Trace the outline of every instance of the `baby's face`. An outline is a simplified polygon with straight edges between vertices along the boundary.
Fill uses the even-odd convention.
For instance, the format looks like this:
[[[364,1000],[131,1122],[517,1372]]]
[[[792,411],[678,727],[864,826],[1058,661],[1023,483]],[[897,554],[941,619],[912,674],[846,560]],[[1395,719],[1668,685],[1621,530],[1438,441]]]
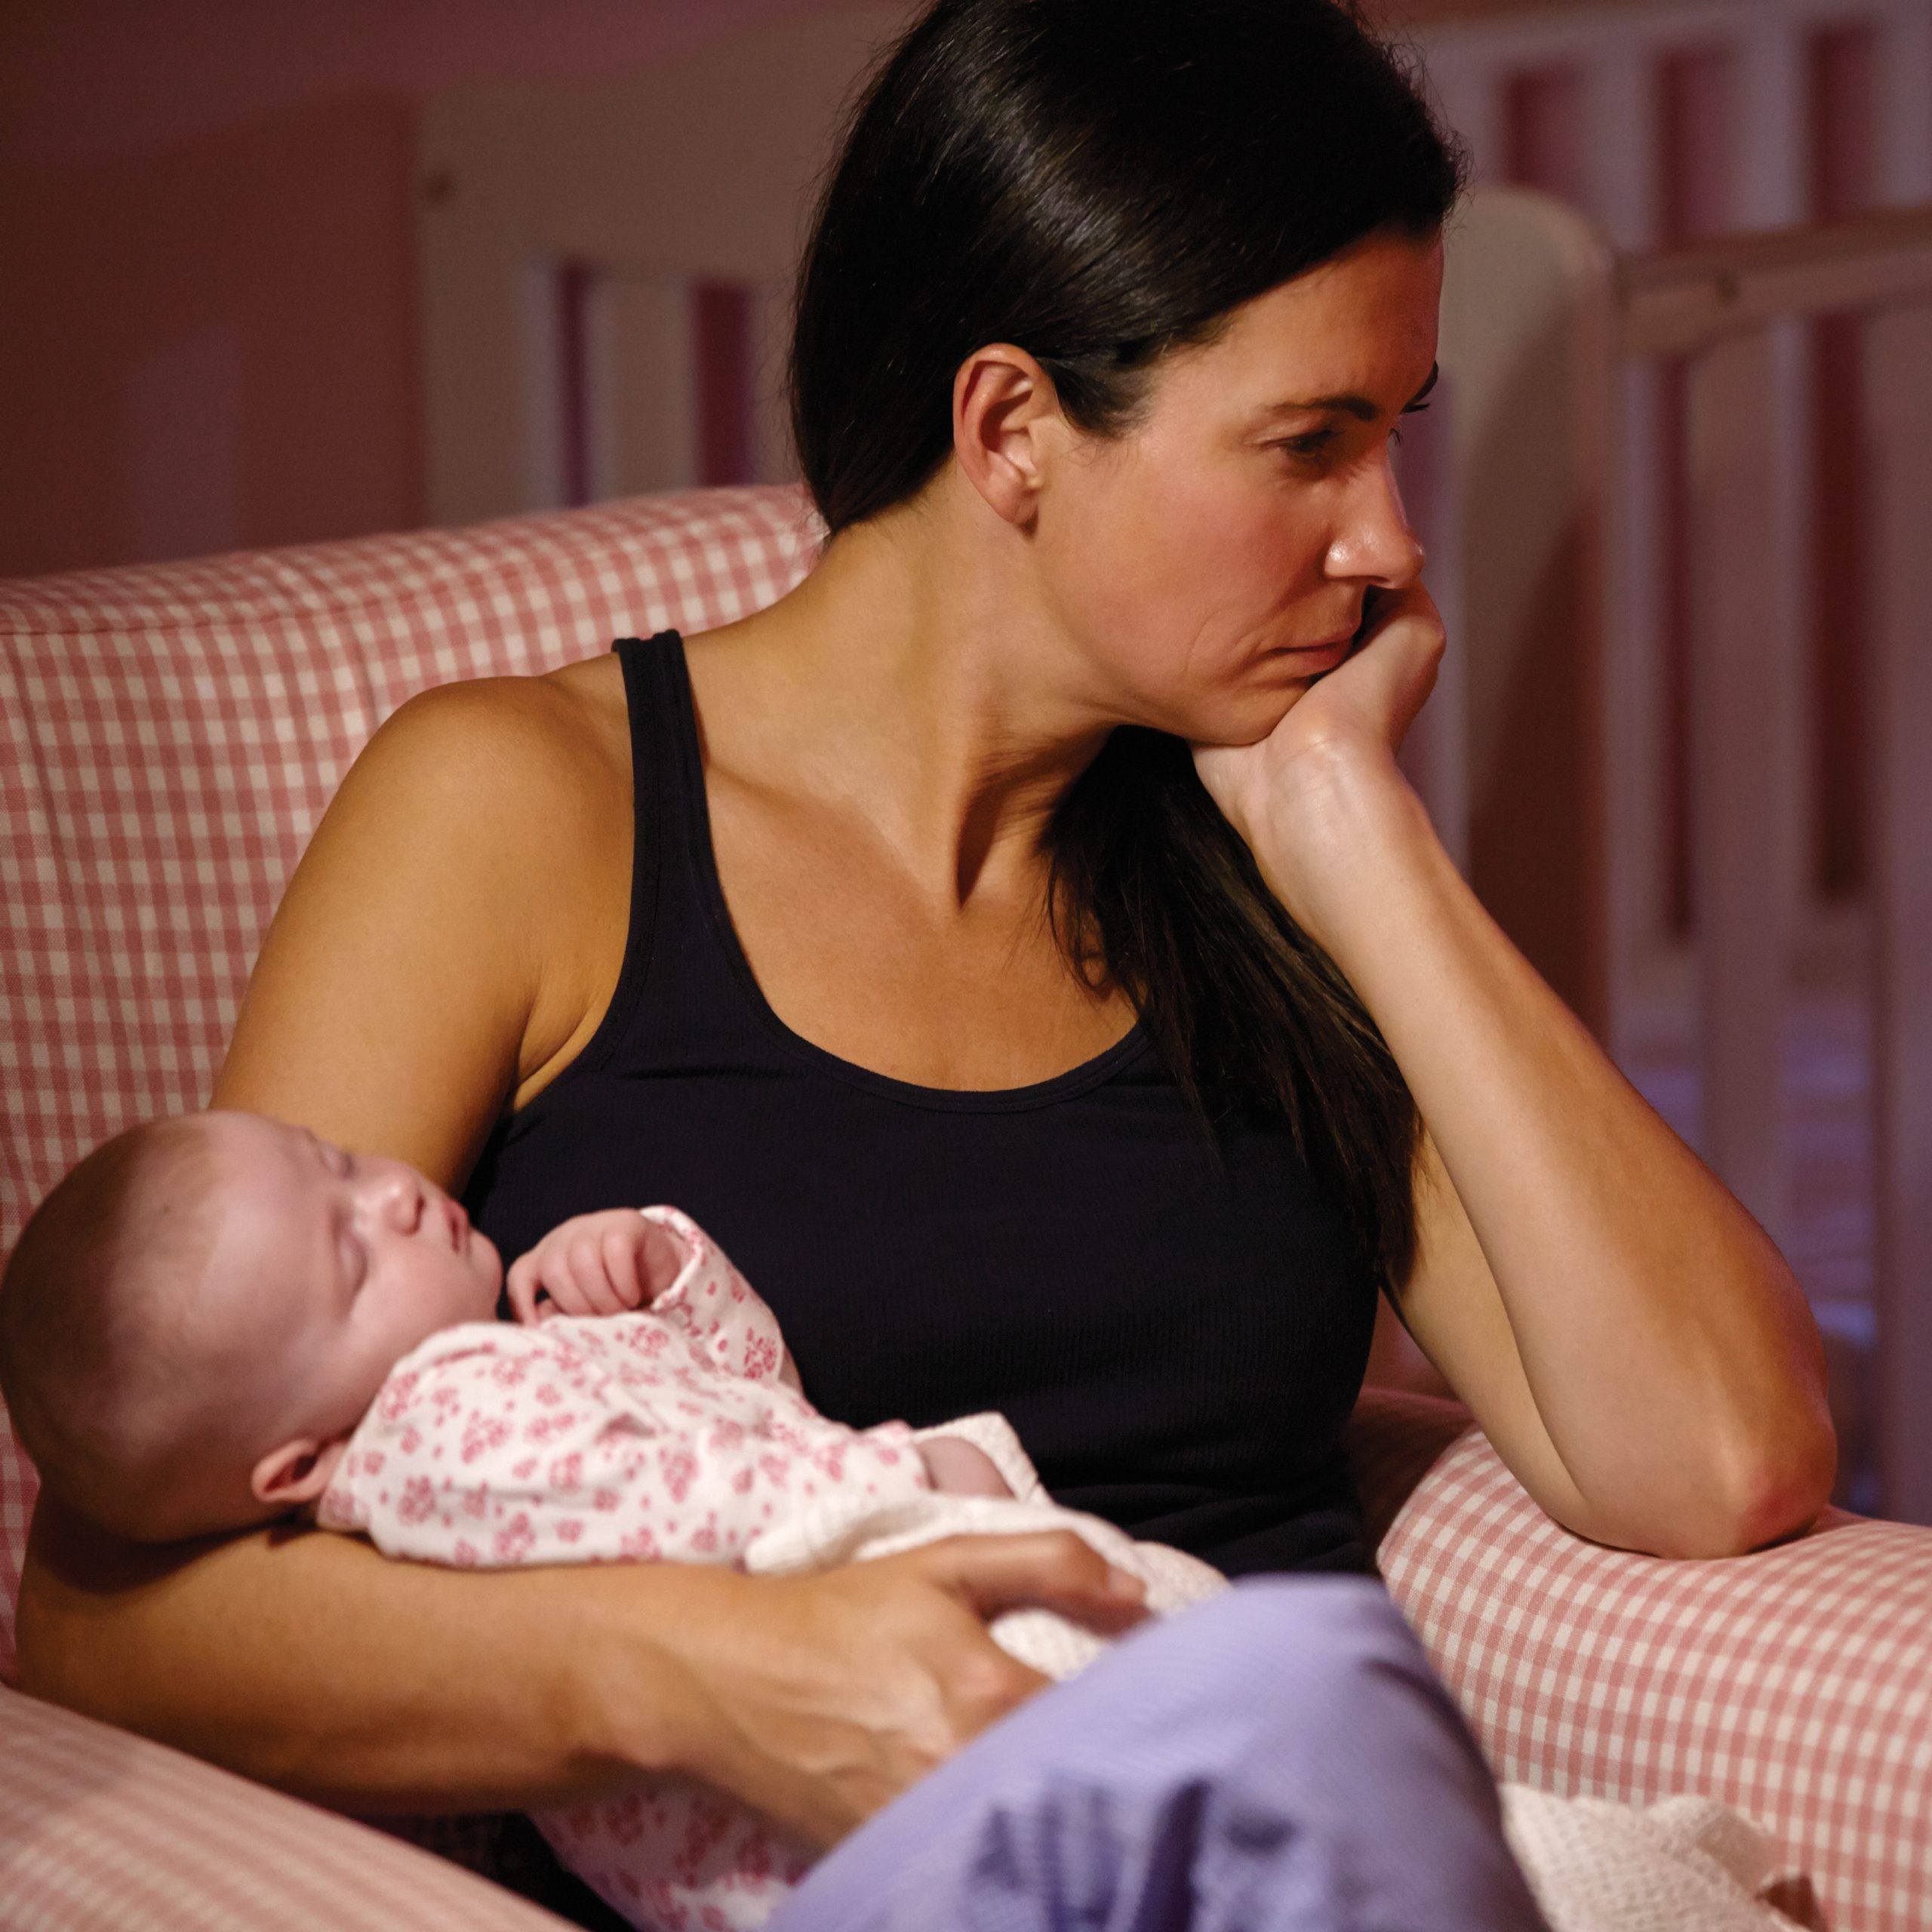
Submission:
[[[457,1322],[492,1318],[503,1276],[500,1260],[491,1242],[472,1227],[462,1207],[411,1168],[397,1161],[346,1152],[302,1130],[249,1113],[216,1112],[202,1116],[216,1159],[218,1231],[202,1287],[199,1321],[211,1354],[246,1377],[281,1435],[312,1432],[328,1437],[352,1427],[394,1363],[433,1333]]]

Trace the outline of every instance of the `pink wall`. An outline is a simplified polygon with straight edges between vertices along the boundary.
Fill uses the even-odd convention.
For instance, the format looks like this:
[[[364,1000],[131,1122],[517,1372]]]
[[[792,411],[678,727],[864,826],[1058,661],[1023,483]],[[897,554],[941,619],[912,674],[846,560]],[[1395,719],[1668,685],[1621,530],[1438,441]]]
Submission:
[[[825,0],[16,0],[0,8],[0,576],[407,527],[422,517],[413,280],[412,142],[416,105],[431,90],[472,78],[590,72],[651,63],[754,21],[803,11]]]

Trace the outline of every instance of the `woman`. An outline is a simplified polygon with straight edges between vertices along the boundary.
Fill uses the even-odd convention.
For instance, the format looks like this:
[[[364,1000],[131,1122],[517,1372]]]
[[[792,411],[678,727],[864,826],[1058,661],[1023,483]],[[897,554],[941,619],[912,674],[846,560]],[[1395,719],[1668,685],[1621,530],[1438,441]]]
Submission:
[[[794,351],[797,442],[832,537],[814,574],[774,608],[684,645],[666,638],[543,678],[448,688],[406,706],[364,752],[315,836],[267,940],[217,1094],[468,1185],[478,1221],[509,1247],[580,1205],[669,1198],[708,1224],[773,1303],[817,1403],[849,1422],[1004,1408],[1062,1497],[1243,1572],[1361,1566],[1337,1436],[1361,1377],[1378,1283],[1538,1501],[1583,1535],[1667,1555],[1736,1552],[1800,1528],[1824,1501],[1833,1464],[1817,1339],[1789,1272],[1750,1219],[1651,1113],[1487,918],[1448,862],[1393,759],[1443,646],[1389,469],[1389,442],[1432,380],[1441,239],[1457,168],[1411,85],[1341,7],[1315,0],[943,0],[908,35],[860,108],[806,257]],[[335,1538],[242,1539],[150,1574],[57,1520],[38,1522],[20,1629],[34,1687],[293,1789],[368,1810],[548,1802],[665,1768],[710,1781],[830,1844],[1039,1687],[985,1636],[993,1610],[1039,1600],[1113,1630],[1134,1614],[1096,1558],[1059,1539],[985,1541],[786,1583],[666,1567],[478,1578],[411,1571]],[[1045,1737],[1074,1684],[955,1761],[825,1868],[846,1871],[889,1821],[969,1786],[999,1738]]]

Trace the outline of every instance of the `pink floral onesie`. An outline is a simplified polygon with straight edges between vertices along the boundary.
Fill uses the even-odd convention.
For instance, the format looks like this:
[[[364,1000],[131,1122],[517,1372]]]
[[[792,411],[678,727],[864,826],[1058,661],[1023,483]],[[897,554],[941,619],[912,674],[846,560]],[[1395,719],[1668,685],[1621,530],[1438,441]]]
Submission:
[[[676,1210],[643,1210],[683,1238],[688,1257],[673,1283],[647,1308],[617,1316],[549,1318],[536,1326],[469,1323],[438,1333],[396,1364],[354,1435],[317,1511],[322,1527],[366,1534],[386,1555],[467,1568],[620,1561],[683,1561],[785,1574],[888,1553],[961,1531],[1070,1527],[1148,1584],[1150,1607],[1171,1611],[1222,1587],[1216,1572],[1179,1552],[1132,1542],[1111,1525],[1053,1506],[1008,1425],[989,1415],[945,1426],[986,1448],[1015,1493],[1010,1499],[936,1494],[906,1423],[855,1430],[821,1417],[804,1399],[772,1312],[700,1229]],[[561,1860],[634,1923],[658,1932],[737,1932],[764,1924],[808,1866],[811,1854],[735,1802],[686,1784],[667,1784],[618,1799],[537,1815]],[[1038,1669],[1064,1677],[1098,1652],[1099,1640],[1048,1612],[1025,1610],[995,1620],[994,1638]]]

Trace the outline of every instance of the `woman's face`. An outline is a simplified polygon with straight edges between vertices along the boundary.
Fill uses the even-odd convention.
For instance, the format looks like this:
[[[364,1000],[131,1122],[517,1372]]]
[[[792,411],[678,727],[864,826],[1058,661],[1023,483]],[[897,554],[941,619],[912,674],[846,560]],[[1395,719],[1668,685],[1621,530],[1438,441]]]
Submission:
[[[1211,743],[1247,744],[1266,736],[1316,677],[1342,660],[1372,588],[1407,585],[1419,575],[1423,555],[1407,525],[1390,466],[1392,431],[1432,380],[1442,267],[1441,242],[1380,231],[1327,263],[1245,304],[1211,344],[1174,352],[1155,369],[1142,420],[1117,438],[1075,436],[1040,506],[1035,533],[1044,589],[1106,705],[1122,718]]]

